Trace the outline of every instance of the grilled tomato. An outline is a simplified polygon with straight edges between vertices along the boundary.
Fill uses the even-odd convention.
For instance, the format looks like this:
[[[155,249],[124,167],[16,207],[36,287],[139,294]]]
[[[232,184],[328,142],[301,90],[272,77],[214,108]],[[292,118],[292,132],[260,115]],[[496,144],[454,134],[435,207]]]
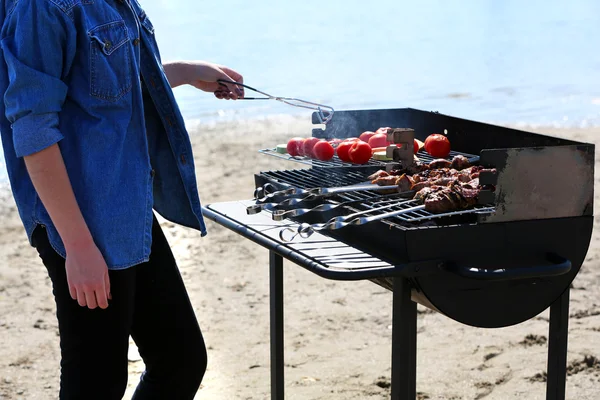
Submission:
[[[372,155],[372,150],[371,146],[367,143],[360,140],[353,142],[350,148],[348,153],[350,161],[356,164],[363,164],[367,163],[370,159]]]
[[[319,160],[326,161],[330,160],[334,155],[334,149],[331,143],[323,140],[316,143],[312,150],[314,157]]]
[[[370,131],[366,131],[362,133],[361,133],[359,137],[359,139],[363,141],[368,143],[370,138],[375,135],[375,132]]]
[[[374,135],[366,142],[373,148],[380,147],[386,147],[391,143],[387,141],[387,135],[384,133],[378,133]]]
[[[344,162],[351,162],[351,161],[348,154],[351,147],[354,142],[355,141],[344,141],[338,145],[336,149],[337,154],[340,160]]]
[[[310,137],[305,140],[303,146],[304,155],[311,158],[314,158],[313,147],[319,142],[323,140],[315,137]]]
[[[288,141],[286,150],[288,154],[292,156],[296,156],[301,155],[299,150],[303,148],[303,146],[304,138],[298,137],[294,137]]]
[[[447,137],[443,135],[439,134],[432,134],[427,137],[424,143],[424,147],[427,152],[432,156],[436,158],[445,158],[449,155],[450,151],[450,143]]]

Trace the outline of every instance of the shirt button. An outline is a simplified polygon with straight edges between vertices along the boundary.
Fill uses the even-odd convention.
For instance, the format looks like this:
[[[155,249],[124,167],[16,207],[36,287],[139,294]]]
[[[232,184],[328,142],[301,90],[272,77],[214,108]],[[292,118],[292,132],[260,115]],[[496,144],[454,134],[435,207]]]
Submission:
[[[150,172],[150,176],[153,177],[155,176],[155,171],[153,168]]]
[[[108,41],[105,41],[104,46],[107,50],[111,48],[112,45],[110,41],[106,40]]]
[[[140,40],[137,38],[135,40],[134,38],[133,45],[135,46],[139,45]]]

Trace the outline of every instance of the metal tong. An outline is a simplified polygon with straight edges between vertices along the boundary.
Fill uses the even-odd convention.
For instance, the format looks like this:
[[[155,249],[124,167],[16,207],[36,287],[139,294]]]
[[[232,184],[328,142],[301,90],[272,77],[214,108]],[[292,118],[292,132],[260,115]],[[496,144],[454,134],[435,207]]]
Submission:
[[[273,96],[257,89],[238,82],[222,79],[217,80],[217,82],[222,85],[227,83],[243,87],[266,96],[262,98],[256,97],[242,97],[241,100],[276,100],[282,102],[291,106],[309,109],[317,112],[317,115],[321,124],[326,124],[333,118],[334,109],[330,106],[320,104],[295,98]],[[322,110],[324,109],[328,110],[325,112]]]

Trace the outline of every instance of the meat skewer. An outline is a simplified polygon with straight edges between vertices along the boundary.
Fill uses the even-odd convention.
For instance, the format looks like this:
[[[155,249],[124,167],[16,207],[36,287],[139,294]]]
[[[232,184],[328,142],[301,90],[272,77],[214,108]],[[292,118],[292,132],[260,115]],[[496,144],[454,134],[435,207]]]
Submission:
[[[457,183],[461,184],[464,189],[477,190],[481,189],[478,178],[481,171],[487,170],[480,166],[470,166],[467,158],[463,156],[459,155],[454,157],[452,161],[441,159],[432,161],[427,168],[424,168],[419,172],[409,176],[406,172],[400,174],[400,170],[388,172],[381,170],[373,174],[368,178],[372,179],[371,183],[379,185],[396,185],[404,191],[419,191],[428,187],[444,187],[451,186]],[[448,203],[453,203],[449,199],[455,195],[447,193],[444,197]],[[465,191],[466,197],[470,198],[478,195],[475,193]],[[458,204],[458,199],[453,202]],[[488,171],[496,171],[492,169]]]

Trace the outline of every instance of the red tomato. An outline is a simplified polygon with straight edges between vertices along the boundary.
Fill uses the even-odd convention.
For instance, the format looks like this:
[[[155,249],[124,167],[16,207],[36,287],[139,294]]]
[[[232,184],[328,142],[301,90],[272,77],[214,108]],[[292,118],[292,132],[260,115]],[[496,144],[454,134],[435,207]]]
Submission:
[[[367,163],[370,159],[372,155],[372,149],[369,144],[359,140],[352,143],[352,145],[348,153],[351,162],[358,164],[363,164]]]
[[[417,154],[419,150],[419,144],[417,140],[415,138],[414,141],[414,154]]]
[[[309,157],[314,158],[313,148],[316,143],[323,140],[315,137],[310,137],[305,140],[303,145],[304,155]]]
[[[374,135],[368,140],[368,144],[372,147],[371,148],[381,147],[385,147],[389,145],[390,144],[387,140],[387,135],[383,133],[378,133]]]
[[[445,158],[449,155],[450,151],[450,143],[446,136],[439,134],[433,134],[428,136],[424,143],[424,147],[427,152],[434,157],[439,158]]]
[[[375,132],[370,131],[366,131],[360,134],[359,139],[363,141],[368,143],[370,138],[375,135]]]
[[[381,128],[377,129],[375,133],[378,134],[380,133],[387,134],[387,131],[392,128],[388,127],[379,127]]]
[[[300,155],[299,151],[303,146],[304,138],[299,137],[295,137],[291,139],[290,139],[287,144],[287,153],[291,155],[292,156],[296,156]]]
[[[314,145],[313,150],[314,157],[318,159],[323,161],[327,161],[333,158],[335,152],[333,146],[328,142],[323,140],[318,142]]]
[[[336,151],[337,149],[337,154],[341,161],[346,162],[351,162],[350,158],[348,153],[354,142],[350,141],[344,141],[338,145]]]
[[[301,156],[305,156],[304,147],[304,143],[306,140],[306,138],[302,138],[301,142],[299,142],[298,147],[298,155]]]

